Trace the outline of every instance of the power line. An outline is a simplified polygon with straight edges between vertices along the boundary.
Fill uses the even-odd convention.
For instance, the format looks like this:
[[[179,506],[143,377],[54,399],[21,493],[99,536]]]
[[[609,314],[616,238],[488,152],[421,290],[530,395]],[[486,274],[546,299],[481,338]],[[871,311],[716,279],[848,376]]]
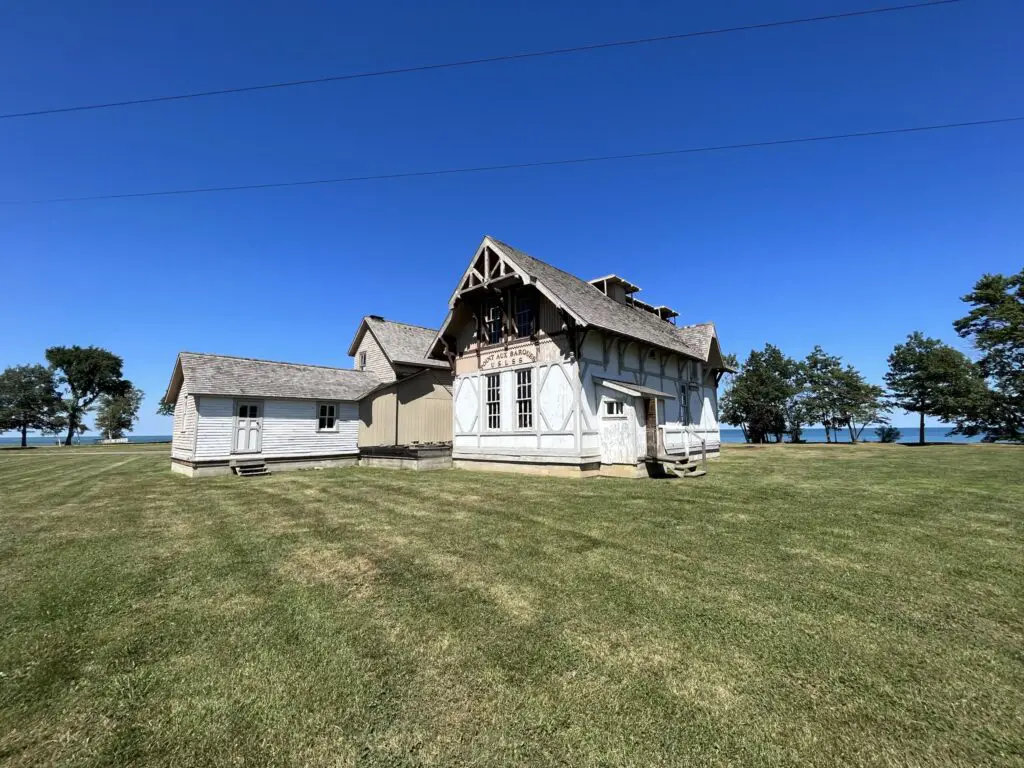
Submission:
[[[553,49],[420,65],[382,70],[334,75],[321,77],[134,99],[0,114],[0,120],[5,120],[66,113],[89,111],[156,103],[177,101],[225,95],[405,74],[555,56],[681,40],[739,32],[759,30],[890,13],[958,3],[962,0],[928,0],[921,2],[870,9],[690,32]]]
[[[823,142],[901,134],[911,134],[943,130],[1024,122],[1024,115],[992,119],[935,124],[857,132],[729,144],[606,155],[515,163],[341,177],[321,179],[187,188],[180,189],[26,200],[0,201],[0,205],[29,205],[188,195],[193,194],[341,184],[357,182],[468,174],[509,170],[586,164],[611,161],[664,157]]]

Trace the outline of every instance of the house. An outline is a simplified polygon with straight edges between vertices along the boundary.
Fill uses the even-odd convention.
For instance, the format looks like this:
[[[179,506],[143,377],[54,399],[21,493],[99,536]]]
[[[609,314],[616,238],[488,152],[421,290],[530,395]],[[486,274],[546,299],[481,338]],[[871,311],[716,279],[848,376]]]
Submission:
[[[387,320],[375,314],[362,319],[347,353],[353,357],[356,369],[373,373],[382,384],[360,402],[358,442],[364,456],[396,457],[421,451],[416,446],[450,444],[452,439],[452,376],[450,362],[429,356],[437,330]],[[384,448],[395,449],[400,447],[407,450],[380,450]]]
[[[484,238],[449,300],[449,312],[434,342],[433,353],[450,357],[454,370],[453,461],[460,468],[529,471],[585,476],[595,474],[639,476],[664,465],[691,465],[694,459],[718,455],[717,384],[726,370],[713,323],[678,327],[675,310],[637,300],[638,286],[614,274],[587,282],[488,236]]]
[[[288,363],[227,356],[182,352],[177,357],[164,402],[174,403],[172,469],[191,477],[227,473],[258,474],[273,470],[355,465],[358,461],[359,402],[382,383],[375,372]]]

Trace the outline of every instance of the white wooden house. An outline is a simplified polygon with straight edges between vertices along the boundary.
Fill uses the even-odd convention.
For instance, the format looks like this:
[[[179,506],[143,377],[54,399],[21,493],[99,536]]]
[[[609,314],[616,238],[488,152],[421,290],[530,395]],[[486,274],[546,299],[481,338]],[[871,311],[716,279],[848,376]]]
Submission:
[[[191,476],[235,473],[256,474],[285,469],[352,465],[358,463],[359,401],[382,383],[373,372],[214,355],[183,352],[178,355],[164,401],[175,403],[172,446],[172,470]]]
[[[434,343],[434,352],[447,354],[454,367],[453,459],[458,467],[582,475],[599,474],[638,476],[658,467],[719,454],[720,434],[717,413],[717,384],[726,369],[713,323],[679,326],[672,321],[678,314],[666,306],[653,306],[635,298],[640,288],[613,274],[587,282],[489,237],[484,238],[449,300],[449,311]]]

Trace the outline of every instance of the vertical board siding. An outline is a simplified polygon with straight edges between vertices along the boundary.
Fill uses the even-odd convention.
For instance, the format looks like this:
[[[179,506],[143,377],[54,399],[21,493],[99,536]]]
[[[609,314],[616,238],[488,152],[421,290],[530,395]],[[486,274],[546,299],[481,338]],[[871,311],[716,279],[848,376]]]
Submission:
[[[366,330],[357,349],[353,365],[358,369],[360,353],[365,352],[367,360],[365,370],[374,373],[383,381],[392,381],[396,380],[396,374],[381,348],[370,330]]]
[[[389,387],[364,398],[359,404],[359,431],[358,442],[360,446],[369,446],[392,445],[396,444],[395,425],[397,402],[397,394],[394,387]]]
[[[452,442],[452,375],[445,372],[427,372],[401,381],[366,398],[360,403],[359,446],[408,445],[414,443]]]

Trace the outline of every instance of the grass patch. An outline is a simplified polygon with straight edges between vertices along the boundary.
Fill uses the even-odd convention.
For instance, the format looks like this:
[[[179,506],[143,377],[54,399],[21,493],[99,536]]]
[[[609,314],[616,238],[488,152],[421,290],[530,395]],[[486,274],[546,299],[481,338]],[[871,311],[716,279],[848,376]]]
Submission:
[[[0,458],[0,763],[8,765],[552,765],[1020,765],[1024,739],[1024,629],[1022,625],[1024,450],[998,446],[860,446],[728,448],[706,478],[692,481],[573,480],[461,472],[415,473],[361,469],[287,473],[251,480],[227,477],[191,480],[169,473],[167,449],[129,454],[6,452]]]

